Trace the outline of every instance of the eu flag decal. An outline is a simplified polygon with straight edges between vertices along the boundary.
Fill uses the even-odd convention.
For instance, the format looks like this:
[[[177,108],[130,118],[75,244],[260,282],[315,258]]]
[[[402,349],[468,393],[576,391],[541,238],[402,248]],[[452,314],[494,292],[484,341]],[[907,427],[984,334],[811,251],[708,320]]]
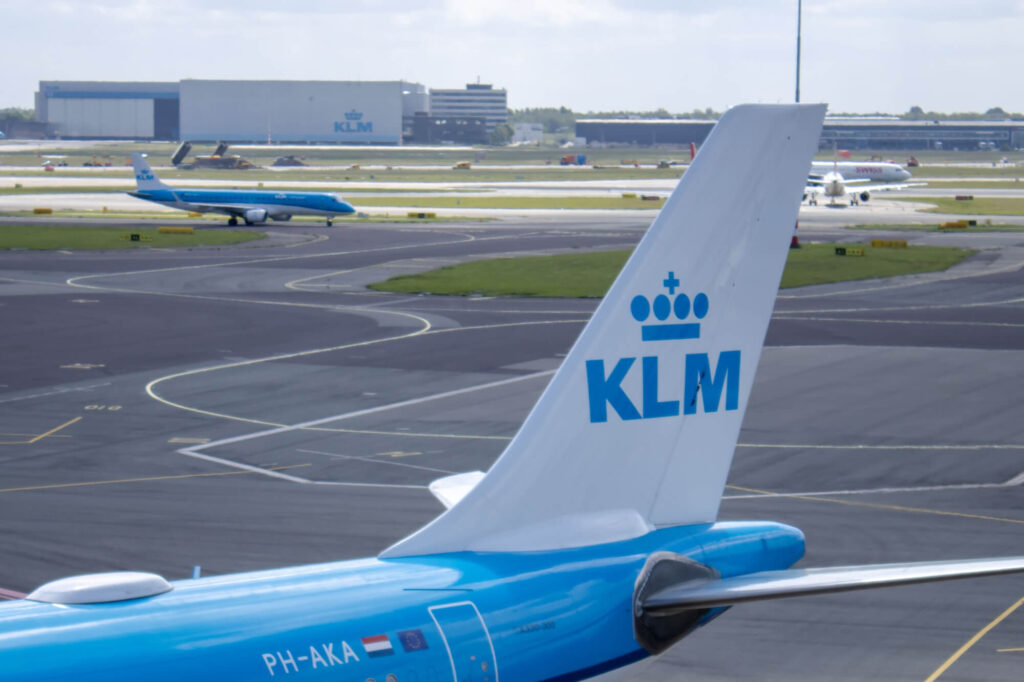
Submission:
[[[398,631],[397,635],[405,652],[412,652],[425,650],[429,648],[421,629],[412,629],[414,630]]]

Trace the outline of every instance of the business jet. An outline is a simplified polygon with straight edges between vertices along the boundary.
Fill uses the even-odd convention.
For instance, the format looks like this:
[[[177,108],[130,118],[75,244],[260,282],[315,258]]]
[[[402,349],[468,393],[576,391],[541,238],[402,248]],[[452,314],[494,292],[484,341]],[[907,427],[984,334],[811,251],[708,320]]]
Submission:
[[[137,191],[128,193],[131,196],[185,211],[204,213],[209,212],[229,215],[228,224],[235,227],[241,219],[247,225],[263,223],[270,219],[277,221],[288,221],[294,215],[310,215],[326,217],[326,226],[332,226],[334,216],[354,214],[356,209],[336,194],[323,192],[296,192],[257,190],[215,189],[187,189],[170,187],[161,181],[152,170],[142,154],[132,152],[131,157],[137,184]]]
[[[0,604],[0,661],[4,682],[35,680],[257,681],[338,679],[490,681],[581,680],[619,672],[660,653],[736,604],[775,598],[1024,571],[1024,557],[820,568],[791,568],[805,553],[804,535],[795,527],[773,522],[717,521],[720,501],[749,398],[813,152],[821,132],[825,105],[750,105],[733,108],[722,117],[510,444],[488,472],[457,473],[430,486],[449,508],[428,525],[371,558],[170,582],[151,572],[117,572],[77,576],[46,583],[21,599]],[[737,201],[736,168],[751,182]]]

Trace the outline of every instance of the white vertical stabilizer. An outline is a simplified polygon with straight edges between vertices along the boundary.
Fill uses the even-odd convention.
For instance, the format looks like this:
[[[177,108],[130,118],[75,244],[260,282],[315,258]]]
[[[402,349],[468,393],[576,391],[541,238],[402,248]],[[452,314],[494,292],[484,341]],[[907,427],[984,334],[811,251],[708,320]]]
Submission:
[[[131,153],[131,158],[138,190],[142,191],[164,189],[170,189],[170,187],[157,178],[142,154],[140,153]]]
[[[695,160],[636,249],[512,442],[477,486],[432,523],[382,553],[386,557],[462,551],[530,551],[596,544],[638,536],[657,526],[711,522],[715,520],[779,284],[812,157],[818,145],[825,105],[746,105],[731,109],[720,119]]]

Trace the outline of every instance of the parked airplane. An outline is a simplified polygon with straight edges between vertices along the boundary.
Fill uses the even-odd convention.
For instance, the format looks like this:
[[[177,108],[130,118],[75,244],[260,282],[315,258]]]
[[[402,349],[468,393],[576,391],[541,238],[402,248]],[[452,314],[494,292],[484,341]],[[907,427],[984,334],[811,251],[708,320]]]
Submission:
[[[286,222],[294,215],[313,215],[326,217],[326,224],[331,227],[333,217],[355,213],[355,209],[337,194],[322,192],[304,192],[222,189],[187,189],[170,187],[157,178],[141,153],[132,153],[131,157],[137,183],[137,192],[128,192],[131,196],[174,208],[201,213],[214,212],[229,215],[228,225],[235,226],[241,218],[247,225],[265,222],[269,219]]]
[[[835,163],[831,171],[822,176],[810,175],[804,195],[810,205],[817,205],[819,197],[827,197],[829,201],[829,206],[837,206],[844,201],[848,201],[851,206],[858,205],[869,200],[872,192],[891,191],[896,191],[927,184],[922,182],[910,183],[869,184],[871,180],[864,178],[847,178],[838,168],[839,164]]]
[[[884,182],[901,182],[912,177],[911,173],[898,164],[887,162],[813,161],[811,166],[810,177],[821,177],[830,172],[839,172],[848,180],[861,179]]]
[[[738,106],[726,113],[638,246],[514,439],[488,473],[460,474],[430,486],[451,507],[431,523],[374,558],[170,582],[152,573],[111,573],[71,577],[43,585],[23,599],[0,604],[0,655],[4,681],[345,679],[519,682],[589,679],[656,655],[737,603],[773,598],[1024,570],[1024,558],[792,569],[805,550],[801,531],[775,522],[716,522],[720,501],[766,333],[809,165],[824,118],[824,105]],[[737,167],[750,182],[738,202],[734,191]]]

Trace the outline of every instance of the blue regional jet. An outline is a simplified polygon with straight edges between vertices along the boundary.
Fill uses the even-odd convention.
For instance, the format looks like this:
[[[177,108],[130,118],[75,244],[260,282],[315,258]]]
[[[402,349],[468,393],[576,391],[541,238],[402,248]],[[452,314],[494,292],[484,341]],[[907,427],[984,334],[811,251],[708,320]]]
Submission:
[[[131,157],[137,183],[137,191],[128,193],[131,196],[174,208],[200,213],[213,212],[229,215],[228,225],[236,226],[240,218],[248,225],[263,223],[270,219],[287,222],[293,215],[313,215],[326,217],[326,225],[331,227],[334,216],[353,214],[356,210],[338,195],[325,192],[299,192],[256,190],[216,189],[186,189],[169,187],[158,178],[140,153],[132,153]]]
[[[43,585],[22,599],[0,604],[0,667],[4,681],[336,680],[394,682],[582,680],[620,676],[738,604],[763,599],[1021,571],[1024,558],[792,569],[804,553],[804,535],[795,527],[767,521],[718,522],[719,505],[759,360],[809,167],[821,131],[825,105],[747,105],[726,113],[638,246],[511,443],[489,471],[448,476],[430,487],[449,508],[427,526],[372,558],[170,582],[153,573],[115,572],[66,578]],[[746,190],[738,201],[735,192],[738,167]]]

